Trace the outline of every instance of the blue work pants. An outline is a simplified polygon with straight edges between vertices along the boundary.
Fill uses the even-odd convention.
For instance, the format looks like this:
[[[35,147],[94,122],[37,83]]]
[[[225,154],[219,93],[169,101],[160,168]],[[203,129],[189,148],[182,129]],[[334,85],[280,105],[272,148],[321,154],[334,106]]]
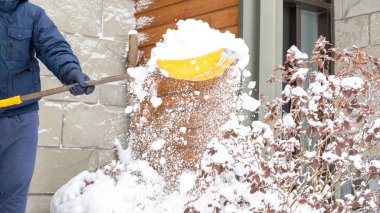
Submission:
[[[38,112],[36,111],[13,116],[0,118],[0,213],[24,213],[25,211],[28,195],[29,188],[34,169],[38,138],[38,127],[39,123],[38,116]]]

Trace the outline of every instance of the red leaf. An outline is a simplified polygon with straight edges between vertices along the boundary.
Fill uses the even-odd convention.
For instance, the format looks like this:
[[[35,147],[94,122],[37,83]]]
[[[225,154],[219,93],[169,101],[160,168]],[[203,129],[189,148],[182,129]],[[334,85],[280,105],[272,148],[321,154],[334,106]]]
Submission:
[[[307,203],[307,201],[304,197],[302,200],[301,198],[298,202],[300,203],[298,204],[303,204]]]
[[[363,121],[364,117],[365,116],[359,115],[356,120],[357,123],[359,123]]]
[[[374,136],[372,135],[374,134],[370,134],[366,137],[365,141],[368,143],[372,141]]]

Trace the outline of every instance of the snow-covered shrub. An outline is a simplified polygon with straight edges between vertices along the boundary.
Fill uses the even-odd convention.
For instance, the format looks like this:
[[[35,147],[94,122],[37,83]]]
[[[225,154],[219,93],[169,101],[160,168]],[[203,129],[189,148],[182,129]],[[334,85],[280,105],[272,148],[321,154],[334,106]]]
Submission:
[[[212,140],[201,162],[197,180],[197,188],[193,191],[195,198],[187,204],[186,212],[328,212],[374,211],[379,209],[378,191],[368,188],[368,182],[378,177],[380,173],[380,161],[375,159],[379,154],[372,149],[379,150],[380,134],[380,65],[378,60],[355,47],[351,51],[337,48],[327,48],[329,42],[322,36],[317,40],[309,61],[303,61],[308,58],[295,47],[289,48],[284,65],[275,69],[275,73],[280,72],[285,86],[281,96],[266,105],[265,123],[258,121],[253,122],[251,127],[240,126],[236,118],[224,127],[224,140]],[[358,179],[363,181],[358,185],[353,185],[353,193],[340,197],[335,196],[344,184],[350,183]],[[331,62],[340,63],[340,69],[336,71],[336,75],[330,75]],[[273,82],[277,80],[274,76],[268,81]]]

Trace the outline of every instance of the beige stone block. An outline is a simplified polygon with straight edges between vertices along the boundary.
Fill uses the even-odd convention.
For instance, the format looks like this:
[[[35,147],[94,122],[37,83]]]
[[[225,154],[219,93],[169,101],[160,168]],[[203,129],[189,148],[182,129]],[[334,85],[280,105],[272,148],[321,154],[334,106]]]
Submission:
[[[334,18],[335,20],[340,19],[342,18],[343,14],[343,8],[342,1],[344,0],[334,0]]]
[[[71,45],[74,51],[77,55],[80,61],[82,68],[83,72],[87,74],[93,79],[99,79],[105,77],[122,74],[126,73],[125,64],[125,59],[123,57],[125,50],[125,43],[97,39],[95,38],[84,37],[77,35],[67,35],[67,40]]]
[[[104,0],[103,7],[103,36],[109,38],[107,37],[113,38],[120,41],[124,41],[124,42],[128,40],[128,31],[129,31],[135,28],[135,19],[133,15],[134,5],[134,0]]]
[[[41,84],[42,90],[46,90],[55,88],[63,86],[62,85],[62,84],[58,79],[54,77],[42,76],[41,79]],[[59,101],[63,99],[63,93],[53,95],[44,97],[44,99],[48,100],[52,100]]]
[[[68,149],[62,149],[38,148],[35,170],[30,189],[30,193],[55,193],[60,187],[66,183],[73,177],[79,173],[85,170],[92,170],[96,168],[96,150]]]
[[[370,27],[371,33],[370,31],[371,41],[371,45],[379,45],[380,43],[380,12],[369,15],[371,16],[370,17]],[[380,2],[379,3],[380,5]]]
[[[50,71],[48,69],[40,60],[39,62],[40,70],[40,74],[41,76],[45,76],[54,77],[54,74]]]
[[[112,161],[117,159],[117,154],[115,150],[97,150],[97,163],[98,167],[101,167]]]
[[[335,21],[335,35],[336,45],[337,45],[342,48],[348,48],[353,46],[351,45],[355,45],[359,47],[365,47],[369,45],[369,20],[368,15],[363,15],[365,16],[360,16],[347,19],[339,20]]]
[[[28,200],[26,212],[29,213],[49,213],[50,211],[50,202],[52,198],[53,197],[49,195],[43,196],[35,196],[33,195],[28,197]]]
[[[100,104],[104,105],[119,106],[123,107],[127,106],[128,99],[127,98],[127,90],[126,85],[125,85],[105,84],[107,85],[102,85],[100,89],[101,90],[100,95]]]
[[[76,33],[84,35],[93,36],[97,36],[101,32],[102,16],[102,0],[56,0],[52,1],[40,0],[32,0],[31,2],[43,8],[49,16],[55,23],[59,29],[64,32],[72,33]]]
[[[376,45],[378,46],[373,46],[365,48],[364,51],[365,51],[369,54],[377,58],[380,58],[380,45]]]
[[[39,120],[40,118],[39,131],[39,146],[57,146],[57,147],[61,145],[62,126],[63,118],[63,102],[54,102],[45,100],[41,100],[40,103]]]
[[[361,15],[370,13],[380,11],[380,5],[379,0],[343,0],[343,17],[349,17]]]
[[[108,149],[112,149],[113,145],[112,143],[115,138],[124,139],[126,133],[127,123],[127,117],[124,113],[124,107],[119,107],[96,105],[89,105],[78,103],[69,103],[65,105],[64,118],[65,116],[63,131],[63,147],[96,147]]]
[[[94,104],[98,102],[99,97],[100,89],[96,87],[93,93],[88,95],[83,95],[75,96],[68,92],[63,93],[63,99],[64,101],[73,102],[81,102],[90,104]]]

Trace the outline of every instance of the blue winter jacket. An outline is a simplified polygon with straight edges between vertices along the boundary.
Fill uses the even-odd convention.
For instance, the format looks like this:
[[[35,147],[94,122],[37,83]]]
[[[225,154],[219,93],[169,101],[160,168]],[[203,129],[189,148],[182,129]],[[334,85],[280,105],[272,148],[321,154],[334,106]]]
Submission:
[[[59,78],[60,68],[64,65],[71,62],[79,64],[77,57],[74,55],[70,47],[51,20],[45,13],[43,9],[30,3],[26,0],[0,0],[0,100],[17,95],[22,95],[40,91],[41,87],[40,80],[40,69],[36,57],[42,61],[50,71]],[[0,118],[38,110],[38,100],[32,100],[19,105],[0,109]]]

